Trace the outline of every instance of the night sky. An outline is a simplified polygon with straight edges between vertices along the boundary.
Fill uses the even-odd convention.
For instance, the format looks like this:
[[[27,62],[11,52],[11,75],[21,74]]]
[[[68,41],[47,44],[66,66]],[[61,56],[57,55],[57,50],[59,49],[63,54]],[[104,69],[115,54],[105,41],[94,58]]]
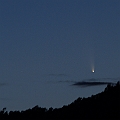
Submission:
[[[120,80],[120,0],[0,0],[0,111],[4,106],[9,110],[21,110],[30,108],[36,105],[43,107],[61,107],[66,104],[66,105],[72,102],[79,97],[86,97],[101,91],[104,90],[105,85],[97,86],[86,86],[88,87],[73,86],[74,82],[85,81],[114,82]],[[92,73],[92,69],[94,69],[95,73]]]

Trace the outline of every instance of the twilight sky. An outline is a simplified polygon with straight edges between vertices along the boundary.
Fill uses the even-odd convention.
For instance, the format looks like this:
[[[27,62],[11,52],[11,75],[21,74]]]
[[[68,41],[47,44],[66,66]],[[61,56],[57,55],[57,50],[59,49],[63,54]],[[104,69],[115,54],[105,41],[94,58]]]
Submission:
[[[71,85],[75,82],[94,79],[93,80],[97,81],[108,82],[110,81],[115,82],[120,79],[120,10],[120,0],[0,0],[0,109],[6,107],[11,110],[19,110],[26,109],[33,106],[37,105],[44,107],[59,107],[65,104],[68,104],[80,96],[88,96],[97,92],[103,90],[104,86],[98,87],[93,87],[79,88]],[[95,70],[95,73],[90,72],[94,66]]]

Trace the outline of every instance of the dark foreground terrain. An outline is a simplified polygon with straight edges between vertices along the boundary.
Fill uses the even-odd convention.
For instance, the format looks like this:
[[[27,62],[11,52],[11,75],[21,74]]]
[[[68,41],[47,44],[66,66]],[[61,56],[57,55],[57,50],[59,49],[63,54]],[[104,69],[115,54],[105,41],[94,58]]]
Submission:
[[[53,119],[74,119],[97,119],[95,120],[102,119],[111,119],[115,120],[118,119],[120,120],[120,84],[118,81],[116,85],[114,85],[108,84],[104,91],[100,93],[87,98],[79,98],[70,104],[62,107],[63,108],[54,108],[56,109],[50,108],[49,109],[38,107],[40,106],[36,106],[31,109],[28,109],[24,111],[13,111],[7,112],[5,107],[4,109],[0,111],[0,120],[32,120],[30,119],[34,120]]]

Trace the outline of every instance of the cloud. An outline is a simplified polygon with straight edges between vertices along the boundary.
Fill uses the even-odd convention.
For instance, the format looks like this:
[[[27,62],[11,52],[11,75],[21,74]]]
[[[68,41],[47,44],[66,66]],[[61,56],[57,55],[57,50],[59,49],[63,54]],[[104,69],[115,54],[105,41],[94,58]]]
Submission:
[[[71,85],[74,85],[82,87],[96,86],[102,85],[113,84],[114,84],[118,81],[120,81],[120,80],[119,76],[118,78],[96,78],[86,79],[82,80],[84,81],[76,82],[73,84]]]
[[[66,74],[50,74],[47,76],[51,76],[55,77],[55,82],[52,77],[53,83],[67,83],[71,85],[69,86],[75,86],[84,87],[97,86],[111,84],[116,84],[119,80],[120,82],[120,77],[116,78],[93,78],[80,80],[78,81],[79,80],[70,79],[64,80],[67,78],[63,79],[61,77],[59,81],[58,78],[56,81],[56,77],[67,76]],[[52,82],[51,80],[50,82]]]
[[[48,76],[59,77],[65,77],[69,75],[65,74],[48,74]]]
[[[64,80],[60,80],[57,82],[61,82],[72,83],[70,82],[74,83],[76,81],[70,80],[66,80],[62,81]]]
[[[5,83],[0,83],[0,87],[8,85]]]
[[[74,83],[72,85],[76,86],[85,87],[94,86],[105,85],[110,84],[114,84],[118,81],[120,81],[120,78],[92,78],[88,79],[83,79],[82,81],[68,80],[61,80],[57,82],[62,83],[62,82],[65,83]]]
[[[119,76],[118,78],[94,78],[88,79],[84,79],[84,81],[115,81],[113,82],[118,81],[120,81],[120,80]]]
[[[94,86],[103,85],[112,84],[116,84],[112,82],[87,82],[83,81],[81,82],[77,82],[71,85],[74,85],[84,87]]]
[[[4,83],[0,83],[0,86],[5,86],[7,84]]]
[[[2,98],[1,96],[0,101],[7,101],[11,99],[7,98]]]

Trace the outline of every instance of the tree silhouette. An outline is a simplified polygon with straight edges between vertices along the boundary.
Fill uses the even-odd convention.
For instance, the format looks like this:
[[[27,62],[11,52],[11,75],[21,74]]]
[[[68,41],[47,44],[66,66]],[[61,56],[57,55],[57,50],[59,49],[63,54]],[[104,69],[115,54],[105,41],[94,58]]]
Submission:
[[[11,120],[9,119],[16,120],[28,120],[32,119],[36,120],[45,119],[116,119],[120,119],[120,84],[118,81],[116,85],[108,84],[104,91],[102,92],[87,98],[82,98],[80,97],[70,104],[69,105],[65,105],[61,108],[57,108],[53,109],[52,107],[47,110],[46,108],[42,108],[37,105],[31,109],[28,109],[24,111],[10,111],[9,114],[6,110],[6,108],[3,108],[0,112],[0,120]]]

